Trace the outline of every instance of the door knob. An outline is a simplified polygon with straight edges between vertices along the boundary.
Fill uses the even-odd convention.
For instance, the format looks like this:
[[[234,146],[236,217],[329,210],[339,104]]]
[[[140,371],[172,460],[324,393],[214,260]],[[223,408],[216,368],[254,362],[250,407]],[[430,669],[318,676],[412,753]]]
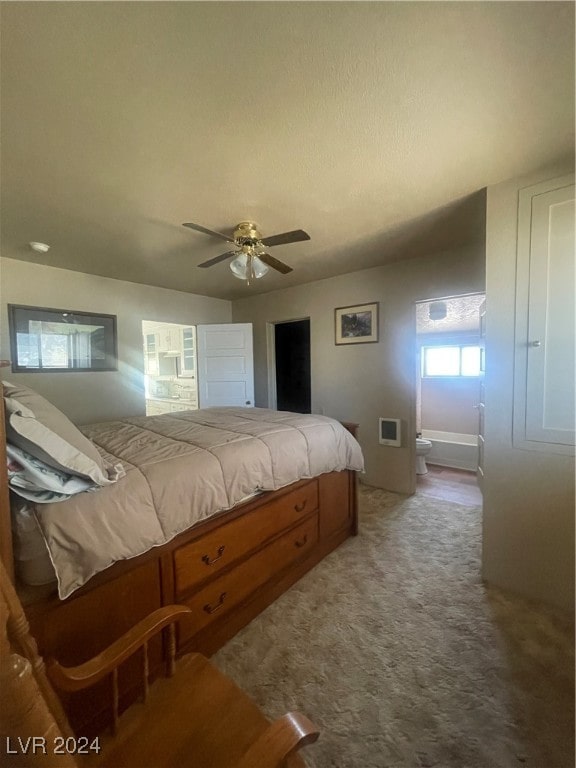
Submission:
[[[539,340],[535,340],[530,342],[529,342],[528,346],[536,348],[541,346],[541,341]]]

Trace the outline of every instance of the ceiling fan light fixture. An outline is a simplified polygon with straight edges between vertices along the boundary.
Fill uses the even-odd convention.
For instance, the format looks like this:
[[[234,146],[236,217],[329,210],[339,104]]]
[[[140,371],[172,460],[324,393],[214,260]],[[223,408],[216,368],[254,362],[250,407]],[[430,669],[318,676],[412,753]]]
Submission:
[[[191,222],[184,223],[183,226],[226,241],[233,244],[236,248],[196,265],[201,268],[208,268],[232,258],[231,270],[236,277],[246,281],[249,286],[251,280],[260,278],[267,274],[270,268],[282,274],[287,274],[293,271],[291,267],[270,255],[266,250],[270,247],[310,240],[310,236],[303,230],[294,230],[263,238],[256,224],[250,221],[244,221],[237,225],[232,238],[222,233],[211,230]]]
[[[258,279],[266,275],[269,270],[268,266],[261,261],[257,256],[242,252],[230,263],[230,268],[235,277],[239,279],[246,280],[253,278]],[[250,268],[249,259],[251,259],[252,265],[252,273],[250,276]]]

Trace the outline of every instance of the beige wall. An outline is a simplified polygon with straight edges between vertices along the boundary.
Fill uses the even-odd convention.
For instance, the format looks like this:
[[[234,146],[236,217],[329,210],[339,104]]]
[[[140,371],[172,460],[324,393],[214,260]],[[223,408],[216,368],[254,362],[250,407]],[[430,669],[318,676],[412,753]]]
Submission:
[[[227,301],[44,266],[3,258],[0,262],[0,298],[1,302],[0,329],[0,358],[10,358],[7,316],[7,303],[115,314],[117,318],[118,346],[118,371],[111,372],[45,373],[12,374],[8,368],[2,371],[3,378],[28,385],[44,395],[75,422],[80,424],[133,415],[143,415],[145,411],[143,370],[142,319],[186,324],[231,322],[231,303]]]
[[[365,454],[367,470],[364,479],[367,483],[392,490],[409,493],[415,490],[415,470],[414,466],[416,350],[414,301],[422,299],[484,290],[484,245],[447,253],[390,264],[233,302],[233,322],[252,322],[254,327],[256,405],[268,407],[267,323],[310,317],[311,332],[312,411],[344,420],[359,422],[359,437]],[[366,303],[380,302],[380,339],[379,343],[338,346],[334,344],[334,308]],[[378,416],[401,418],[403,423],[403,443],[401,448],[384,447],[378,444]]]
[[[512,443],[515,279],[517,236],[518,189],[571,172],[574,165],[570,162],[531,177],[511,181],[489,188],[487,199],[486,288],[487,296],[485,461],[483,555],[483,575],[489,582],[574,611],[574,457],[515,448]]]
[[[478,406],[479,398],[479,378],[467,378],[443,380],[422,378],[421,383],[421,429],[437,430],[472,435],[476,435],[478,431],[478,412],[474,406]]]

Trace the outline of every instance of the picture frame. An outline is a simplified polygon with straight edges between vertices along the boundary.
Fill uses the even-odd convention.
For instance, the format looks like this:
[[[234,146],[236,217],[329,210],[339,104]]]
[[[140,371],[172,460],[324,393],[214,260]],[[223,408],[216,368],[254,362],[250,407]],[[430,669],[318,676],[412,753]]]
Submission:
[[[378,342],[379,322],[378,302],[345,307],[335,308],[335,345],[341,345]]]
[[[103,314],[75,310],[8,304],[8,317],[12,372],[23,373],[58,373],[112,371],[118,370],[117,347],[117,315]]]

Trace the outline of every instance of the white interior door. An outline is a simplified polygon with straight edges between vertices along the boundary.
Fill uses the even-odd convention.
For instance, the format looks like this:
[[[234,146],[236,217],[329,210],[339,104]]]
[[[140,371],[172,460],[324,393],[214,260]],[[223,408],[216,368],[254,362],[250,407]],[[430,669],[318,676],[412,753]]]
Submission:
[[[197,325],[198,375],[199,408],[219,406],[254,406],[253,344],[251,323]]]

